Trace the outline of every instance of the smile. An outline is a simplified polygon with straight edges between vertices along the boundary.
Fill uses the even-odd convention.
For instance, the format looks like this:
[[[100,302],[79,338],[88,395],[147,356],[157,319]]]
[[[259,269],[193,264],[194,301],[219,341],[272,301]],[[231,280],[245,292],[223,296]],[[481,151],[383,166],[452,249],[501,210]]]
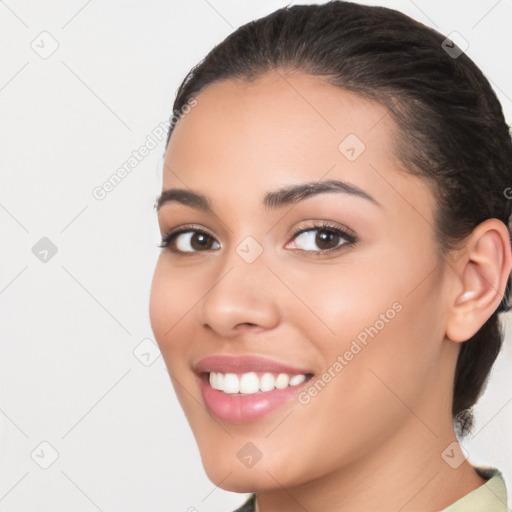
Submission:
[[[246,356],[238,357],[223,355],[216,355],[204,358],[196,364],[194,368],[203,399],[208,412],[218,419],[228,422],[241,424],[255,421],[294,400],[302,387],[314,376],[309,369],[294,367],[263,357]]]

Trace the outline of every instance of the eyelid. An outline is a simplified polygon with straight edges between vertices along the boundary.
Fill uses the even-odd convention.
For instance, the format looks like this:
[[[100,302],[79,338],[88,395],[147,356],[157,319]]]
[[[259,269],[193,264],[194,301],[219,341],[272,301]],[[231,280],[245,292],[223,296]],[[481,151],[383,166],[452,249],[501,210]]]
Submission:
[[[355,239],[357,236],[355,231],[347,226],[336,222],[319,219],[310,219],[310,220],[299,223],[299,226],[295,227],[292,234],[294,238],[295,237],[302,233],[306,231],[317,229],[328,228],[339,230],[345,232],[349,236]]]
[[[209,230],[203,226],[196,224],[182,224],[170,229],[164,233],[164,235],[169,234],[174,234],[181,233],[189,231],[196,231],[203,232],[215,238],[213,234]]]

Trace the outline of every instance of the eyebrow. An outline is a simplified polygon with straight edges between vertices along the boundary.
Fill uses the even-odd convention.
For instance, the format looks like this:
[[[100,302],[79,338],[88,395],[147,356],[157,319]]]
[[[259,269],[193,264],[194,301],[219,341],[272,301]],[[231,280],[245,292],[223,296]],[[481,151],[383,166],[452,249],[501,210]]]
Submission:
[[[316,181],[287,186],[278,190],[267,193],[264,198],[263,203],[267,209],[277,209],[300,201],[313,196],[325,193],[338,192],[344,193],[363,198],[373,203],[378,206],[383,207],[376,199],[360,188],[355,185],[345,182],[337,180],[327,180],[316,182]],[[171,202],[175,202],[201,210],[208,213],[213,213],[212,203],[207,196],[189,190],[173,188],[162,191],[155,204],[157,212],[164,204]]]

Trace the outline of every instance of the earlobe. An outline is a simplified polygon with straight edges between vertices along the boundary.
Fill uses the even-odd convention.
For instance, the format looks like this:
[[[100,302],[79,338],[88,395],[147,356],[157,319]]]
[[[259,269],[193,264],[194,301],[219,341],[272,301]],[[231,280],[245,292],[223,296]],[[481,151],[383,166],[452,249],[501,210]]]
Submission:
[[[460,258],[454,266],[456,283],[454,295],[446,328],[446,337],[450,340],[456,342],[462,342],[470,339],[493,314],[501,302],[512,267],[512,256],[509,231],[505,224],[497,219],[488,219],[476,227],[468,237],[464,252],[464,256]]]

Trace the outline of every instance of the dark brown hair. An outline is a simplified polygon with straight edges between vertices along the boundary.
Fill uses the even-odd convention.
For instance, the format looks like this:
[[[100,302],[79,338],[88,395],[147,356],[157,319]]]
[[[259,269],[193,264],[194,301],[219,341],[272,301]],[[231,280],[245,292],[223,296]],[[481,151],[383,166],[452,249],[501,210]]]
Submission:
[[[343,1],[334,1],[321,5],[299,5],[283,8],[239,28],[218,45],[186,76],[177,93],[173,108],[176,112],[208,85],[224,79],[253,80],[270,70],[289,70],[303,72],[324,78],[327,82],[374,100],[387,107],[399,128],[395,153],[408,171],[429,181],[437,201],[434,231],[443,257],[460,246],[475,227],[486,219],[497,218],[509,227],[512,203],[505,192],[512,183],[512,141],[500,104],[488,81],[470,58],[439,33],[397,11],[382,7],[371,7]],[[461,346],[455,372],[452,412],[457,432],[463,438],[473,426],[472,408],[483,391],[491,368],[501,348],[503,334],[497,313],[509,310],[510,275],[505,295],[499,307],[474,336]]]

